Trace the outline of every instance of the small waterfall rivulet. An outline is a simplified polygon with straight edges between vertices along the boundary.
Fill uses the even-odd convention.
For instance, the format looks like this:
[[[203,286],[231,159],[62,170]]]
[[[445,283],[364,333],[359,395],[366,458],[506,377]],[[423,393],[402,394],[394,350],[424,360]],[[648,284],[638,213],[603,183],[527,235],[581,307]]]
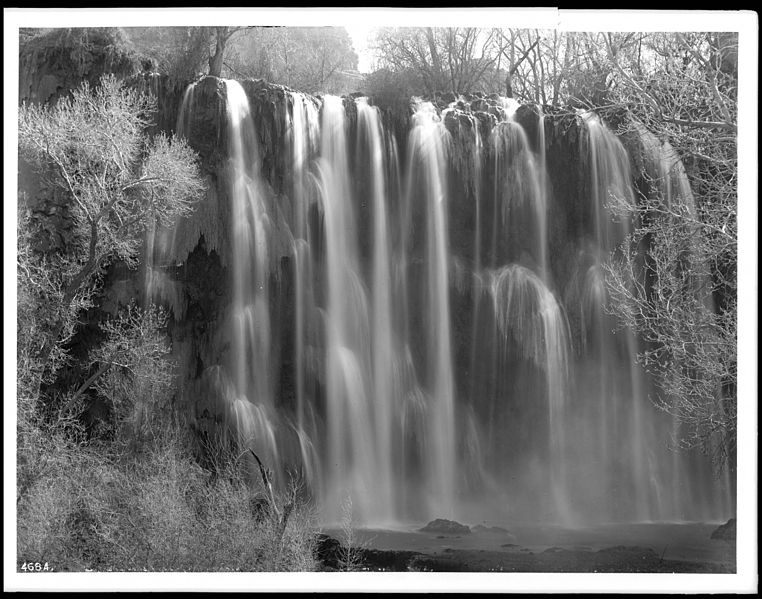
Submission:
[[[323,522],[339,522],[349,499],[353,521],[372,526],[440,518],[495,522],[538,521],[568,525],[619,521],[720,520],[733,512],[728,480],[713,480],[711,466],[701,456],[673,451],[669,444],[677,422],[650,403],[653,383],[634,359],[641,347],[637,331],[621,330],[609,310],[604,265],[631,229],[623,210],[609,209],[634,203],[637,173],[622,141],[593,113],[559,116],[549,108],[521,106],[513,99],[461,98],[447,106],[416,100],[402,124],[367,98],[314,97],[258,82],[203,79],[187,89],[176,128],[205,158],[211,189],[195,215],[171,231],[156,231],[147,238],[146,295],[171,305],[179,323],[195,308],[182,292],[200,252],[217,260],[225,281],[203,308],[213,316],[202,330],[178,339],[190,402],[216,407],[237,445],[254,449],[282,487],[297,472],[318,505]],[[685,177],[657,143],[648,152],[656,190],[667,202],[692,202]]]
[[[146,303],[151,302],[166,303],[171,306],[176,318],[180,318],[184,315],[180,298],[181,294],[174,283],[166,274],[166,268],[175,252],[174,245],[177,229],[168,229],[160,227],[152,218],[147,228],[145,250],[145,266],[144,283],[146,291],[145,296]],[[194,113],[195,84],[191,84],[185,89],[176,124],[176,133],[178,137],[185,138],[189,137],[192,124],[191,120]],[[151,85],[148,92],[155,97],[159,92],[156,80],[151,78]]]

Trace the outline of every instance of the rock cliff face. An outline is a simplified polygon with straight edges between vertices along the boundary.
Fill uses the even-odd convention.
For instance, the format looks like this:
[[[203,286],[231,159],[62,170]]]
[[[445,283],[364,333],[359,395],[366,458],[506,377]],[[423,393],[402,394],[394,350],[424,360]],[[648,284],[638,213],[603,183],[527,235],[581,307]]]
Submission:
[[[75,28],[50,30],[45,35],[23,36],[20,43],[19,100],[40,103],[55,102],[86,81],[92,86],[96,85],[102,75],[112,73],[120,77],[131,76],[139,70],[138,57],[132,53],[118,28]]]

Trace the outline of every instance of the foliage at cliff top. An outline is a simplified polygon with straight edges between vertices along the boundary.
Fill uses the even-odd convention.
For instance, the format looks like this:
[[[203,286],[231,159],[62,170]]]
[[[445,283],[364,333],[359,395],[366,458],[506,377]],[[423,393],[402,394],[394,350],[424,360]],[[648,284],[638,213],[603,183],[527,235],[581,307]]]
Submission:
[[[231,26],[227,27],[137,27],[122,30],[129,43],[151,69],[167,75],[175,81],[190,81],[203,74],[239,79],[259,78],[309,93],[348,93],[356,90],[362,77],[355,71],[358,60],[347,31],[340,27],[256,27]]]

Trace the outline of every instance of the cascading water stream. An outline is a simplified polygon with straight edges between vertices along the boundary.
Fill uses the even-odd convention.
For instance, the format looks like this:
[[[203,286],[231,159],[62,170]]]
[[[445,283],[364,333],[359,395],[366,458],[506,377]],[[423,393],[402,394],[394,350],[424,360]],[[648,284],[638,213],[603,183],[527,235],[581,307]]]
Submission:
[[[474,233],[473,258],[474,268],[470,283],[472,287],[472,312],[470,349],[471,349],[469,370],[472,375],[469,385],[469,397],[474,398],[476,391],[476,381],[477,361],[481,359],[478,350],[480,333],[479,324],[481,315],[480,310],[483,295],[481,287],[482,255],[482,180],[483,172],[482,163],[484,155],[484,146],[478,118],[473,117],[471,121],[471,129],[473,133],[473,148],[471,154],[473,162],[473,186],[474,220]],[[474,444],[478,441],[475,437]]]
[[[197,107],[196,104],[196,91],[198,82],[193,82],[185,89],[178,114],[176,126],[176,133],[178,137],[189,138],[193,120],[193,116]]]
[[[426,353],[425,382],[429,397],[426,466],[426,488],[430,512],[451,516],[455,507],[455,472],[457,467],[455,447],[455,405],[450,322],[449,291],[449,268],[447,206],[448,200],[446,170],[449,135],[431,103],[423,102],[417,105],[410,134],[410,173],[420,168],[424,187],[422,191],[426,224],[426,239],[424,252],[425,274],[424,307],[424,334]],[[410,196],[408,202],[416,201],[416,197]]]
[[[536,160],[536,174],[538,182],[538,200],[535,207],[540,238],[539,244],[540,248],[539,257],[539,275],[546,285],[551,285],[550,267],[548,255],[548,228],[549,190],[546,154],[545,123],[545,116],[541,105],[538,105],[537,142],[538,154]]]
[[[388,211],[387,205],[385,151],[382,125],[377,108],[369,106],[365,100],[357,99],[358,121],[358,134],[367,139],[371,164],[370,173],[372,180],[372,215],[373,227],[372,244],[371,327],[372,377],[372,395],[374,418],[375,451],[379,457],[376,475],[382,500],[393,509],[394,505],[394,487],[392,441],[395,414],[399,408],[390,381],[393,374],[394,349],[392,307],[392,285],[390,269],[390,251],[387,219]],[[383,515],[393,518],[395,512],[391,511]]]
[[[271,367],[271,328],[269,306],[269,244],[270,220],[264,200],[260,170],[260,160],[255,128],[246,94],[238,81],[225,80],[230,166],[230,192],[232,207],[232,279],[233,283],[232,326],[232,365],[236,396],[230,399],[232,416],[240,444],[257,449],[263,459],[276,473],[280,471],[280,459],[277,445]]]
[[[563,367],[557,366],[552,353],[533,362],[543,378],[539,385],[543,392],[537,393],[528,381],[538,376],[522,364],[527,358],[508,347],[507,339],[512,335],[532,337],[530,320],[505,324],[497,310],[504,307],[496,298],[495,273],[501,273],[500,281],[514,281],[518,272],[543,290],[521,301],[537,304],[536,319],[541,313],[551,317],[554,313],[548,306],[557,306],[549,289],[547,228],[547,191],[544,185],[544,138],[539,145],[540,160],[532,152],[525,130],[514,118],[518,104],[513,99],[503,99],[503,119],[494,126],[490,135],[488,152],[491,159],[486,178],[492,182],[488,206],[491,218],[480,218],[479,223],[484,223],[487,237],[484,247],[486,271],[476,269],[474,278],[472,332],[470,397],[472,402],[487,405],[484,443],[497,461],[508,451],[516,451],[514,443],[506,443],[499,438],[504,434],[506,406],[517,401],[517,393],[525,393],[542,406],[543,416],[526,425],[544,427],[547,444],[520,448],[531,461],[535,459],[548,474],[547,480],[540,482],[542,475],[532,474],[536,481],[530,484],[552,489],[553,496],[544,509],[557,515],[559,520],[569,521],[566,505],[563,448],[565,402],[561,390],[566,381],[566,336],[553,338],[554,342],[564,344],[556,350],[563,353]],[[542,329],[532,329],[539,335],[560,329],[552,325]],[[491,305],[484,305],[484,290],[491,296]],[[506,374],[516,369],[526,373],[519,377]],[[477,253],[477,264],[482,265],[481,253]],[[519,284],[511,289],[515,290],[528,288]],[[555,315],[564,322],[563,312]],[[529,413],[539,408],[527,406]],[[499,289],[508,290],[509,286],[503,285]],[[530,388],[520,391],[527,384]]]
[[[145,262],[145,304],[166,302],[172,307],[176,318],[181,318],[183,313],[183,307],[179,292],[176,287],[163,271],[170,257],[174,255],[174,249],[177,226],[170,229],[159,227],[155,221],[151,220],[146,231]],[[190,136],[191,125],[196,104],[195,99],[196,83],[192,83],[185,89],[178,115],[176,125],[176,136],[187,140]],[[158,79],[152,76],[149,88],[154,97],[158,97]]]
[[[320,460],[315,447],[318,431],[312,407],[314,403],[317,384],[314,365],[308,366],[308,348],[313,355],[318,342],[315,336],[317,315],[314,285],[314,273],[312,250],[312,235],[309,223],[310,210],[313,204],[309,178],[310,160],[317,151],[320,129],[318,109],[311,99],[303,94],[293,92],[289,94],[292,110],[287,115],[290,135],[292,188],[291,227],[293,240],[294,270],[294,368],[296,403],[296,427],[301,458],[307,480],[316,493],[320,493]]]
[[[513,98],[504,97],[500,97],[500,102],[502,109],[502,120],[507,121],[511,120],[520,106],[519,102]]]
[[[510,350],[510,343],[515,345],[514,351],[523,359],[538,367],[543,372],[547,407],[547,432],[550,443],[546,462],[548,473],[547,485],[551,488],[551,504],[546,508],[559,523],[569,525],[573,523],[569,502],[564,454],[565,446],[565,416],[567,395],[569,331],[565,315],[553,295],[538,276],[528,269],[518,265],[512,264],[490,273],[490,291],[497,328],[501,336],[501,350],[505,356]]]
[[[371,314],[376,305],[371,305],[361,274],[355,210],[349,176],[345,111],[341,97],[325,96],[322,114],[322,138],[318,174],[324,211],[327,279],[326,342],[327,419],[329,482],[327,487],[331,500],[325,503],[337,507],[349,497],[358,517],[366,520],[389,521],[393,512],[393,483],[390,472],[391,459],[388,438],[381,439],[377,427],[388,436],[390,427],[387,422],[376,422],[377,414],[383,419],[387,409],[378,409],[375,403],[384,400],[374,396],[372,347],[369,342],[373,325]],[[339,518],[335,511],[328,517]]]
[[[536,270],[544,280],[547,276],[547,232],[546,203],[541,184],[542,175],[530,147],[524,128],[516,122],[510,120],[498,124],[492,131],[492,148],[494,159],[495,197],[495,220],[493,234],[493,247],[496,247],[499,237],[507,233],[521,244],[521,249],[528,250],[534,262]]]
[[[629,232],[627,220],[613,221],[608,206],[609,202],[631,206],[634,202],[628,154],[622,144],[594,114],[585,112],[582,116],[589,137],[590,197],[594,219],[594,241],[593,262],[585,275],[583,305],[593,332],[591,349],[597,366],[598,391],[595,395],[598,406],[591,408],[599,413],[598,438],[600,445],[597,450],[606,462],[602,466],[604,484],[630,490],[634,497],[628,497],[639,520],[650,518],[647,484],[633,482],[633,477],[639,481],[647,480],[647,451],[648,435],[642,419],[643,387],[641,383],[642,375],[636,361],[637,345],[634,336],[628,331],[622,331],[623,343],[611,334],[614,325],[605,312],[608,301],[605,288],[602,263],[624,239]],[[615,520],[618,500],[605,487],[603,491],[608,496],[609,504],[605,509]],[[624,458],[632,460],[631,468],[623,468],[619,465]],[[623,446],[628,447],[630,456],[626,457]],[[623,371],[628,372],[628,378],[619,375]]]

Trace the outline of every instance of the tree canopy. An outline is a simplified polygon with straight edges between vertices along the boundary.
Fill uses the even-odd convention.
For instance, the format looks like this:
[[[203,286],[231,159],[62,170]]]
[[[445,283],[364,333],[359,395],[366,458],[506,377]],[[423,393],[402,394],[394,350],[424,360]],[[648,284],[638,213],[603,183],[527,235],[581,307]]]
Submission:
[[[279,83],[307,93],[340,93],[353,90],[343,89],[342,73],[356,70],[358,59],[346,29],[338,27],[256,27],[246,30],[231,48],[229,58],[226,63],[232,76],[262,78],[275,83]]]
[[[461,93],[491,84],[488,77],[493,74],[498,57],[502,54],[495,32],[476,28],[383,28],[377,31],[373,44],[380,67],[398,71],[410,70],[417,74],[420,87],[427,92],[446,91]]]
[[[200,74],[238,78],[260,78],[309,93],[346,93],[357,82],[350,72],[356,71],[358,59],[346,29],[339,27],[146,27],[124,29],[136,51],[145,57],[153,68],[178,80],[190,81]]]

